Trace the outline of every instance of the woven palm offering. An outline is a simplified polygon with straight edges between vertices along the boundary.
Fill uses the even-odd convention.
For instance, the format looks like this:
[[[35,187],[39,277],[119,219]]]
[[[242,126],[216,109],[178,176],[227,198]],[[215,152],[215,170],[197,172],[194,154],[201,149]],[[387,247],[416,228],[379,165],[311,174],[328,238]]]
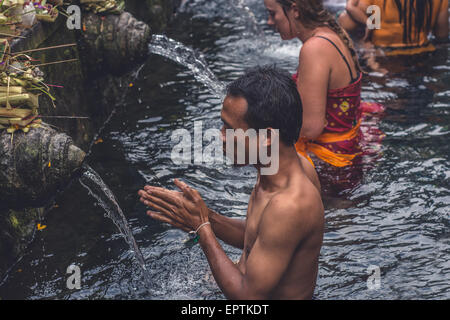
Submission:
[[[2,12],[6,11],[11,12],[11,11],[20,10],[21,7],[22,9],[25,3],[25,0],[0,0],[0,5],[2,9]]]
[[[121,13],[124,7],[124,3],[123,1],[111,0],[80,0],[80,3],[84,6],[85,10],[90,11],[97,14],[98,13]]]
[[[39,103],[38,96],[43,93],[47,95],[53,100],[55,99],[50,95],[48,86],[43,81],[42,72],[31,64],[31,58],[23,54],[14,56],[10,56],[7,50],[3,55],[3,60],[1,64],[0,73],[0,129],[5,129],[10,133],[20,130],[28,132],[30,128],[39,126],[41,120],[37,119]]]
[[[36,18],[40,21],[49,22],[53,22],[57,19],[59,12],[56,7],[46,1],[48,0],[41,0],[39,1],[35,1],[34,4],[35,9],[36,13]]]
[[[0,33],[2,37],[10,35],[13,36],[17,34],[17,24],[21,24],[23,13],[24,0],[0,0]]]

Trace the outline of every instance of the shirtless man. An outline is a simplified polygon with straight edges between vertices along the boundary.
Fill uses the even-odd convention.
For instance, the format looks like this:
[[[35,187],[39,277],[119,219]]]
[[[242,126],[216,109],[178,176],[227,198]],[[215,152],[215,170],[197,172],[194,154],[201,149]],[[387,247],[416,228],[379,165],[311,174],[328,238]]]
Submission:
[[[258,135],[257,139],[265,139],[263,144],[271,148],[275,135],[279,134],[279,169],[277,173],[270,175],[261,174],[262,163],[254,165],[258,172],[257,181],[250,198],[246,220],[224,217],[208,208],[197,191],[177,179],[174,182],[181,192],[148,186],[139,191],[140,199],[144,204],[154,209],[146,213],[152,218],[172,225],[185,231],[198,230],[199,241],[211,268],[214,278],[226,297],[230,299],[311,299],[313,295],[318,271],[318,260],[323,239],[324,219],[324,211],[321,199],[318,178],[313,167],[306,159],[298,156],[294,146],[300,133],[302,117],[301,101],[295,84],[290,76],[273,67],[260,67],[252,70],[229,86],[221,113],[223,123],[222,138],[226,144],[225,129],[268,129],[270,133],[264,137]],[[226,254],[216,238],[243,250],[239,263],[235,264]]]

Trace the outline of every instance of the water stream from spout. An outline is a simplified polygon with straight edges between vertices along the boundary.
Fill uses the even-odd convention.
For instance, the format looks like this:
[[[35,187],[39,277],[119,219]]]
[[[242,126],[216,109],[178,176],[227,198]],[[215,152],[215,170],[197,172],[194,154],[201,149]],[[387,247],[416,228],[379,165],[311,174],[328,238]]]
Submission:
[[[226,88],[224,83],[218,80],[214,73],[210,69],[204,58],[200,56],[197,52],[181,43],[162,35],[154,35],[150,44],[149,45],[149,52],[155,54],[162,56],[188,68],[193,74],[196,80],[200,82],[210,89],[218,98],[222,99],[225,95],[225,90]]]
[[[150,275],[146,267],[145,260],[128,225],[126,218],[117,201],[114,195],[107,185],[104,182],[97,172],[94,171],[91,167],[84,163],[83,167],[84,171],[79,181],[82,186],[87,189],[90,195],[96,199],[98,203],[105,211],[105,216],[112,220],[129,246],[137,261],[148,284],[150,283]]]

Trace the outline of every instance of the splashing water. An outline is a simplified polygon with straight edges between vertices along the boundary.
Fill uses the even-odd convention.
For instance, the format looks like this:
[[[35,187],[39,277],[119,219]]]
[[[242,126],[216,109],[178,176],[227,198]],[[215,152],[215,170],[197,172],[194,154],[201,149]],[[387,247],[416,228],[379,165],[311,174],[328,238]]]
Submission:
[[[246,29],[251,32],[251,35],[258,38],[264,42],[266,42],[265,34],[263,30],[259,25],[257,19],[255,15],[247,5],[246,6],[245,0],[232,0],[231,2],[237,14],[240,18],[241,22],[245,24]]]
[[[147,270],[144,258],[128,225],[127,221],[114,195],[98,174],[90,167],[86,163],[83,166],[84,171],[79,180],[81,185],[88,190],[89,194],[97,200],[99,205],[106,211],[106,217],[110,218],[117,227],[132,251],[141,269],[148,284],[149,283],[150,277]]]
[[[261,4],[260,0],[217,0],[213,1],[207,0],[184,0],[178,12],[191,12],[195,17],[209,19],[214,16],[221,17],[226,17],[235,24],[243,28],[241,36],[241,41],[239,41],[239,47],[245,47],[250,46],[252,51],[263,50],[269,46],[264,29],[255,14],[255,7],[259,8]],[[256,49],[253,42],[257,43],[257,48]]]
[[[225,96],[225,84],[218,80],[217,78],[208,66],[205,60],[194,50],[178,42],[163,35],[154,35],[149,46],[149,52],[155,54],[160,55],[190,69],[196,80],[202,83],[210,89],[215,95],[221,99]]]
[[[209,0],[184,0],[177,12],[191,12],[200,17],[211,18],[211,16],[218,16],[231,18],[238,25],[246,27],[244,36],[251,34],[255,37],[258,36],[265,37],[264,31],[259,24],[258,20],[250,6],[255,6],[259,7],[261,4],[260,0],[216,0],[213,2]]]

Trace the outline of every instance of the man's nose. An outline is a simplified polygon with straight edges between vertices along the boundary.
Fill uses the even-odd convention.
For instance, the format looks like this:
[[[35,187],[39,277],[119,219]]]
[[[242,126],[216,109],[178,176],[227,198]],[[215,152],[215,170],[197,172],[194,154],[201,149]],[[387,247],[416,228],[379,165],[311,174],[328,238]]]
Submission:
[[[271,27],[275,25],[274,21],[273,21],[272,17],[269,16],[268,20],[267,21],[267,25],[271,26]]]

